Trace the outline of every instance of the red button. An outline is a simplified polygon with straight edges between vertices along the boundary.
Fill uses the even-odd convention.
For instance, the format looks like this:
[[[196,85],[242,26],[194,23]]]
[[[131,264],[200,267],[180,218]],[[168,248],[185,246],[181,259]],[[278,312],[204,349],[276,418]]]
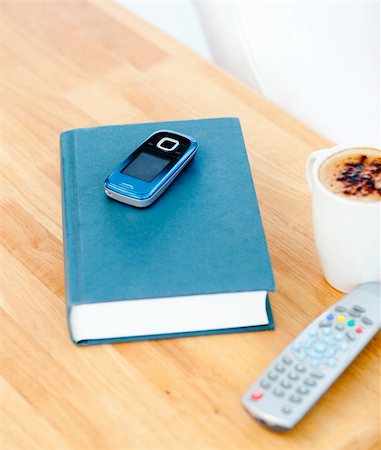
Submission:
[[[260,400],[264,395],[263,391],[254,391],[251,396],[252,399],[255,400]]]
[[[362,331],[363,331],[361,327],[357,327],[359,328],[356,328],[356,333],[362,333]]]

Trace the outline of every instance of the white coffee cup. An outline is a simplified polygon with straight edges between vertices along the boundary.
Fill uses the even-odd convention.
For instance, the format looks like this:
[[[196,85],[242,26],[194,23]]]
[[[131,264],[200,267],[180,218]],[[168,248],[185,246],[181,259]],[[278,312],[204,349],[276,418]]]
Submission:
[[[306,164],[307,179],[312,193],[312,207],[314,235],[318,253],[325,278],[332,286],[341,291],[348,292],[364,282],[381,282],[380,261],[381,257],[380,240],[381,229],[380,228],[381,202],[363,202],[345,198],[328,190],[319,179],[319,169],[323,162],[336,153],[353,148],[367,148],[366,146],[350,145],[339,145],[334,147],[313,152],[309,157]]]

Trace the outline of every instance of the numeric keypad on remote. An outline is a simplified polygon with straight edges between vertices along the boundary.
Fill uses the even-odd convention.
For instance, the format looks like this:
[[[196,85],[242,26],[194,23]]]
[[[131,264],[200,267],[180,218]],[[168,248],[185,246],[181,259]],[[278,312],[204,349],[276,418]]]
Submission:
[[[292,428],[306,413],[376,333],[380,328],[380,317],[379,313],[380,297],[380,283],[366,283],[348,295],[318,318],[292,342],[270,366],[260,378],[246,393],[243,398],[243,404],[254,417],[262,423],[274,428],[285,430]]]

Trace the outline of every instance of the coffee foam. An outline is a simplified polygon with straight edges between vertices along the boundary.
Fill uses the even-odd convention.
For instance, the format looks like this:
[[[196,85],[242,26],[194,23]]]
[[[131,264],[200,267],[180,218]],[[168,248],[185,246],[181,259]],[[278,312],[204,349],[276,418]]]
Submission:
[[[324,186],[333,193],[343,197],[357,201],[370,202],[381,201],[381,151],[376,149],[368,148],[353,148],[336,153],[323,162],[319,170],[319,177]]]

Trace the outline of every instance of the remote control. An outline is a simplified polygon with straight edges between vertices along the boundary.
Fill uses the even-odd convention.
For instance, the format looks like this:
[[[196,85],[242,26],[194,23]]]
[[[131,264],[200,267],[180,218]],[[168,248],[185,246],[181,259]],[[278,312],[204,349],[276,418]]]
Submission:
[[[260,423],[278,431],[287,431],[294,427],[333,383],[379,330],[380,326],[381,285],[377,283],[367,283],[362,285],[343,298],[311,323],[273,362],[262,375],[247,391],[242,398],[243,405],[254,418]]]

